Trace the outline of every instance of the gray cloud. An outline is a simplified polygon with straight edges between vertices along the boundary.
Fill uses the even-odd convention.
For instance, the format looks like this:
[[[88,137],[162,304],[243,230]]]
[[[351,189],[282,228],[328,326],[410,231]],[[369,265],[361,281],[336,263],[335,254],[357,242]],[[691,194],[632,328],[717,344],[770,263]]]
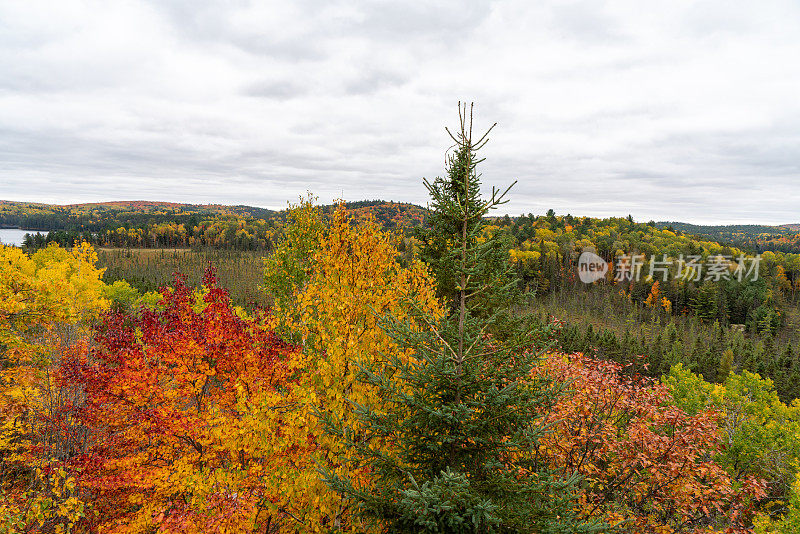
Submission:
[[[268,98],[272,98],[278,100],[285,100],[298,97],[307,94],[307,89],[301,85],[293,83],[289,81],[262,81],[249,84],[243,91],[243,94],[247,96]]]
[[[407,81],[405,77],[395,73],[378,70],[370,70],[366,69],[358,74],[356,78],[352,80],[345,85],[345,92],[350,95],[359,95],[370,94],[384,88],[389,88],[400,87]]]
[[[387,198],[426,203],[421,178],[440,175],[449,141],[443,126],[455,124],[455,101],[475,99],[478,128],[500,122],[485,153],[484,184],[487,189],[519,180],[505,209],[511,214],[546,211],[599,216],[632,214],[638,219],[678,219],[696,222],[800,222],[800,107],[796,97],[800,81],[800,6],[788,0],[759,5],[746,2],[535,2],[349,2],[145,1],[100,3],[77,1],[0,3],[0,198],[64,203],[120,199],[141,199],[249,204],[278,208],[310,189],[325,203],[335,198]]]

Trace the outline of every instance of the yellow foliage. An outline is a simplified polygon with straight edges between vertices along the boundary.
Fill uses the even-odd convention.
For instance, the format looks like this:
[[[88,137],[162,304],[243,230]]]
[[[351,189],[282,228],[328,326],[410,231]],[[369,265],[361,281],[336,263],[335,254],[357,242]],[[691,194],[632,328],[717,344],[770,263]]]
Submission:
[[[21,497],[16,499],[6,495],[0,490],[0,521],[0,533],[29,532],[32,525],[37,531],[52,529],[53,533],[72,532],[77,523],[85,517],[85,505],[78,497],[77,482],[62,469],[50,469],[48,473],[43,473],[42,469],[36,469],[34,478],[38,483],[35,490],[26,491]]]
[[[77,501],[74,490],[74,481],[61,472],[42,475],[42,470],[48,468],[51,460],[44,456],[31,465],[31,458],[21,458],[36,430],[37,414],[46,412],[54,400],[51,390],[49,370],[52,364],[66,347],[78,344],[87,335],[89,322],[109,306],[103,295],[102,270],[96,268],[96,254],[90,245],[83,243],[69,250],[53,245],[30,256],[17,248],[0,245],[0,350],[0,458],[3,477],[1,481],[4,504],[0,506],[0,519],[8,530],[20,522],[57,523],[56,528],[69,528],[83,512],[83,504]],[[5,474],[16,472],[8,466],[22,463],[28,471],[26,482]],[[15,491],[21,486],[26,488],[24,495]]]
[[[509,251],[510,257],[512,262],[517,263],[532,263],[538,261],[541,255],[538,251],[524,251],[516,249],[512,249]]]
[[[434,286],[424,265],[419,262],[405,269],[397,262],[398,252],[393,244],[394,239],[370,219],[355,224],[341,205],[335,212],[330,226],[322,234],[306,283],[289,309],[276,309],[276,315],[298,318],[292,327],[303,348],[295,365],[301,373],[295,394],[299,407],[289,418],[283,433],[300,446],[311,441],[317,445],[317,461],[334,471],[341,466],[334,463],[342,452],[336,440],[324,433],[316,413],[320,411],[344,423],[352,423],[354,419],[351,401],[362,404],[377,404],[373,390],[357,380],[357,362],[378,366],[387,354],[398,354],[399,349],[378,324],[382,316],[389,314],[400,320],[407,319],[411,305],[435,316],[443,313],[434,293]],[[366,527],[350,520],[346,504],[320,480],[314,458],[300,457],[295,470],[281,474],[286,502],[281,504],[302,522],[302,531],[323,532],[326,524],[361,532]]]
[[[96,268],[96,254],[90,245],[82,243],[70,251],[53,245],[30,256],[19,249],[0,245],[0,345],[4,346],[5,369],[0,377],[0,414],[6,414],[16,406],[23,390],[31,394],[31,388],[35,389],[39,373],[53,361],[53,346],[73,343],[87,332],[88,322],[108,307],[108,301],[103,296],[102,270]]]

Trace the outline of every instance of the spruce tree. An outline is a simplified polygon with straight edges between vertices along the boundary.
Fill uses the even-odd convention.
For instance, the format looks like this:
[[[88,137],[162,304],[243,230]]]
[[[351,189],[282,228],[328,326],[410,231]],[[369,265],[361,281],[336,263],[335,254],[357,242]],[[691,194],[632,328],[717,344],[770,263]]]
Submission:
[[[419,314],[414,323],[400,323],[386,316],[382,323],[398,345],[409,350],[410,358],[389,357],[381,369],[360,364],[361,379],[378,389],[381,405],[354,405],[359,418],[358,426],[343,426],[329,419],[325,421],[328,431],[339,437],[358,458],[343,471],[322,473],[330,486],[348,499],[365,520],[375,522],[386,532],[499,533],[528,532],[553,533],[587,532],[595,528],[575,519],[575,478],[561,479],[537,458],[539,440],[547,430],[542,420],[564,387],[534,373],[538,355],[521,348],[530,342],[530,332],[511,332],[502,339],[488,334],[502,310],[490,305],[509,301],[512,284],[496,282],[506,280],[505,263],[495,261],[496,242],[480,239],[483,217],[503,201],[504,193],[494,190],[486,201],[479,194],[476,152],[486,143],[486,134],[476,141],[472,137],[472,109],[459,104],[460,129],[452,136],[457,146],[449,161],[447,179],[428,184],[439,235],[428,241],[429,251],[436,250],[434,270],[440,277],[439,288],[450,300],[450,312],[440,319]],[[370,482],[362,485],[346,473],[369,472]]]
[[[437,282],[437,292],[453,311],[467,305],[473,315],[490,316],[489,312],[507,308],[519,294],[515,287],[517,276],[510,263],[509,249],[513,248],[513,237],[503,232],[486,241],[478,248],[478,241],[486,224],[484,217],[493,209],[507,202],[504,198],[515,182],[502,192],[494,189],[489,200],[481,197],[481,177],[476,168],[484,160],[477,155],[488,141],[488,135],[496,124],[493,124],[477,141],[472,138],[472,108],[467,116],[466,106],[459,105],[460,128],[455,134],[445,128],[454,143],[447,157],[446,174],[431,181],[423,180],[430,197],[429,214],[424,227],[417,229],[416,234],[421,243],[419,253],[420,259],[428,264]],[[477,289],[476,293],[460,291],[467,283]],[[489,292],[485,288],[496,289]]]
[[[714,283],[706,280],[701,286],[692,302],[693,308],[698,317],[704,321],[708,322],[718,317],[717,289]]]

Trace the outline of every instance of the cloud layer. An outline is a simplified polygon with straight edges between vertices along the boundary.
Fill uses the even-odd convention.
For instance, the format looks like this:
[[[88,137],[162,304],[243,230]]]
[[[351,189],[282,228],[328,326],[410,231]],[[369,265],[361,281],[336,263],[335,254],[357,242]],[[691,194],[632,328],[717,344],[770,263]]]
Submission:
[[[279,208],[310,189],[322,200],[380,198],[426,203],[421,178],[441,174],[449,140],[443,126],[455,124],[457,100],[475,101],[478,128],[498,122],[482,168],[486,188],[520,180],[504,210],[512,214],[547,211],[585,215],[632,215],[638,219],[777,223],[800,222],[800,8],[797,2],[680,1],[426,2],[276,2],[210,1],[34,2],[0,2],[0,198],[61,203],[130,199],[247,204]]]

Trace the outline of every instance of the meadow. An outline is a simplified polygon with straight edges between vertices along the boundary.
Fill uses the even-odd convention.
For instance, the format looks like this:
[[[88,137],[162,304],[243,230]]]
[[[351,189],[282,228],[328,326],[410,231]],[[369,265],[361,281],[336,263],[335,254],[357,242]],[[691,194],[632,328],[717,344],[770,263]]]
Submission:
[[[118,280],[125,280],[142,293],[159,290],[159,288],[172,285],[176,273],[186,276],[187,282],[190,286],[195,287],[200,285],[205,270],[211,265],[215,268],[219,284],[229,292],[231,299],[235,304],[251,310],[257,307],[270,305],[270,300],[261,288],[263,284],[263,259],[267,253],[255,251],[174,249],[117,249],[103,248],[98,250],[98,267],[104,268],[103,281],[108,284]]]

